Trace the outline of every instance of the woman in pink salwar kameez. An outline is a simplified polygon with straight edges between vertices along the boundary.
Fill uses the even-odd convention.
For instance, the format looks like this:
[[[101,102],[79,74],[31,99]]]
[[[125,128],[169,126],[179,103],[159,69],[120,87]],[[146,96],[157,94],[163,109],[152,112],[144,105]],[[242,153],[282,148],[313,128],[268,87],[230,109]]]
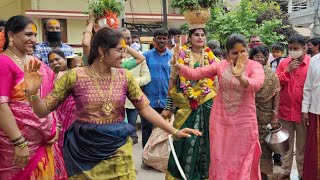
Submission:
[[[246,41],[243,35],[235,34],[227,38],[226,46],[228,54],[228,60],[219,62],[206,67],[193,69],[185,66],[177,65],[177,68],[180,69],[179,74],[189,79],[195,80],[207,77],[213,77],[217,75],[219,79],[219,87],[217,95],[211,111],[209,127],[210,139],[210,161],[209,180],[257,180],[261,179],[260,174],[259,162],[261,151],[259,141],[255,102],[255,94],[261,87],[264,81],[264,72],[262,66],[257,62],[247,59],[248,56],[246,46]]]

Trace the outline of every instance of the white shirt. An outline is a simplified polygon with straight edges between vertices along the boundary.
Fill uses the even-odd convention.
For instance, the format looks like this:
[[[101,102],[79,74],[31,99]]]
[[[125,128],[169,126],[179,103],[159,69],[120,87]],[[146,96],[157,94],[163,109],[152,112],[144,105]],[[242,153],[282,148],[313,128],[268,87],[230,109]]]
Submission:
[[[320,114],[320,54],[318,54],[311,58],[310,64],[308,70],[303,92],[302,111],[304,113],[306,113],[310,112],[314,114]]]

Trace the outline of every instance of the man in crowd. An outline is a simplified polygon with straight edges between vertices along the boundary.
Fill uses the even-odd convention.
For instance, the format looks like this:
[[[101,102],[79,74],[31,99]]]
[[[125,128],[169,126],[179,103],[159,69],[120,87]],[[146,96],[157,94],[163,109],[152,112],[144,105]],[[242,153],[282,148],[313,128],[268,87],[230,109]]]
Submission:
[[[169,81],[171,69],[168,62],[172,59],[172,55],[171,51],[166,48],[166,46],[168,39],[168,32],[163,28],[159,28],[153,31],[153,36],[154,48],[144,53],[145,58],[149,68],[151,76],[151,82],[144,87],[144,93],[148,98],[150,102],[150,106],[155,109],[160,115],[164,109],[166,105],[166,99],[168,91]],[[141,118],[142,128],[142,142],[144,148],[152,132],[153,126],[150,122],[143,118]],[[149,169],[143,162],[142,169]]]
[[[303,175],[303,179],[310,180],[315,180],[320,179],[320,148],[320,87],[320,55],[318,54],[311,59],[306,79],[304,87],[303,96],[302,106],[303,120],[304,124],[307,128],[307,133],[305,153],[304,160]]]
[[[249,48],[252,49],[254,47],[262,44],[262,42],[259,36],[257,35],[250,35],[249,40]]]
[[[134,68],[130,70],[135,79],[138,83],[140,87],[145,85],[149,83],[151,79],[149,69],[146,63],[146,61],[143,61],[143,62]],[[138,112],[133,105],[129,99],[127,97],[125,105],[127,118],[128,119],[128,123],[135,127],[136,127],[136,123],[138,114]],[[128,29],[124,28],[121,28],[120,31],[123,35],[127,45],[132,47],[132,42],[131,33]],[[137,144],[138,142],[138,136],[136,132],[135,132],[130,135],[130,136],[133,141],[133,144]],[[129,60],[129,58],[128,57],[123,60],[124,61]]]
[[[176,44],[180,43],[181,30],[180,30],[176,28],[170,28],[168,31],[168,36],[169,40],[167,42],[167,48],[170,50],[174,49],[172,48],[175,47]]]
[[[140,37],[136,35],[132,35],[131,40],[132,38],[132,42],[131,47],[136,50],[142,53],[142,50],[141,52],[142,48],[140,40]]]
[[[62,32],[61,22],[55,19],[49,19],[45,21],[44,20],[43,29],[45,31],[46,37],[46,41],[43,42],[37,45],[35,50],[34,55],[42,61],[49,66],[48,59],[48,54],[54,49],[59,49],[63,52],[65,56],[70,56],[74,55],[74,51],[73,50],[69,45],[65,44],[61,41],[61,30]]]
[[[315,37],[311,38],[306,41],[307,51],[306,53],[310,55],[312,57],[319,53],[320,45],[320,37]]]
[[[276,175],[278,179],[282,179],[290,177],[292,166],[294,148],[294,144],[296,148],[296,161],[299,177],[302,178],[303,174],[304,155],[306,136],[306,128],[302,122],[302,115],[301,111],[302,107],[303,91],[304,84],[306,79],[308,69],[310,61],[310,56],[305,54],[305,40],[303,36],[299,34],[294,34],[288,39],[288,43],[289,57],[282,60],[277,69],[276,73],[278,74],[281,86],[279,108],[279,112],[274,112],[277,114],[284,129],[288,130],[289,134],[289,149],[284,156],[284,159],[281,173]]]

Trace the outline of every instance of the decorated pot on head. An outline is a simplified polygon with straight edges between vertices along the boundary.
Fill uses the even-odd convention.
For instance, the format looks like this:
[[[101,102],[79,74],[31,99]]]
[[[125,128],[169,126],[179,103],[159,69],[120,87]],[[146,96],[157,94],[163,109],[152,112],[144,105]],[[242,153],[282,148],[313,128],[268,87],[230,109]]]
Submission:
[[[104,16],[99,18],[98,20],[98,24],[100,28],[106,27],[110,27],[116,29],[118,28],[119,24],[119,22],[117,18],[117,14],[114,13],[110,11],[106,10],[105,11]]]
[[[211,16],[210,9],[208,8],[200,8],[202,9],[188,10],[184,12],[184,16],[186,20],[187,21],[189,26],[189,30],[194,29],[201,28],[205,28],[205,24],[209,21]]]
[[[119,23],[119,21],[117,17],[121,12],[124,8],[124,7],[123,3],[118,1],[119,0],[90,0],[89,2],[88,11],[92,13],[96,17],[99,28],[108,27],[116,29],[118,29]]]

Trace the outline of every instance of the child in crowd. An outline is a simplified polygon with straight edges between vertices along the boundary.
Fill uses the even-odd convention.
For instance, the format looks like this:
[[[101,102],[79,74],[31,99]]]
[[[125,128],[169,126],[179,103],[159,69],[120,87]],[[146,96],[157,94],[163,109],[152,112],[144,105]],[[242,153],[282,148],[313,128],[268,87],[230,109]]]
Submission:
[[[273,72],[275,72],[277,68],[280,63],[280,62],[284,57],[284,53],[285,47],[283,43],[278,42],[272,45],[272,54],[275,59],[273,59],[270,63],[271,69],[272,67]]]

